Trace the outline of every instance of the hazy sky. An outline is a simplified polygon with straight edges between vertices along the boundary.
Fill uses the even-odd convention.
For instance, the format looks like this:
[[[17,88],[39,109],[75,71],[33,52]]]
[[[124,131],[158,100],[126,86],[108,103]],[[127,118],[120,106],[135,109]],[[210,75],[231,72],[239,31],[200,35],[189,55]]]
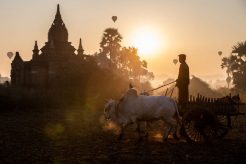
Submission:
[[[39,0],[0,0],[0,18],[1,22],[0,29],[0,73],[4,76],[9,76],[11,60],[6,57],[7,52],[12,51],[12,52],[19,51],[24,60],[30,60],[35,39],[37,40],[40,49],[47,40],[48,31],[54,19],[56,11],[56,6],[59,2],[63,20],[69,32],[69,40],[77,49],[80,36],[82,39],[84,48],[86,53],[91,54],[99,50],[99,44],[102,36],[103,30],[109,27],[118,28],[119,32],[123,35],[123,46],[132,46],[137,33],[143,29],[149,29],[150,33],[158,35],[160,48],[154,53],[147,56],[142,56],[142,59],[146,59],[149,64],[149,69],[156,74],[164,74],[172,77],[176,77],[178,72],[178,64],[175,66],[172,61],[179,53],[186,53],[188,57],[188,63],[190,67],[190,72],[196,76],[220,78],[226,75],[224,71],[220,69],[221,59],[217,52],[221,50],[224,56],[228,56],[233,45],[240,41],[246,40],[246,0]],[[111,19],[112,15],[118,15],[117,23],[113,23]],[[141,38],[145,37],[143,32]]]

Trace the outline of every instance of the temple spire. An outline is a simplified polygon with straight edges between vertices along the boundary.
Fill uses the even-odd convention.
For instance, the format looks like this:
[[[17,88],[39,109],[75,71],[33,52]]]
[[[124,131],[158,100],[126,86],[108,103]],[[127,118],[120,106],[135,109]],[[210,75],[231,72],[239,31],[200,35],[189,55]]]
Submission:
[[[33,56],[32,56],[34,60],[39,54],[39,51],[37,43],[37,41],[35,41],[35,43],[33,51]]]
[[[55,18],[52,24],[48,34],[48,40],[49,42],[53,39],[55,46],[57,43],[58,42],[67,42],[68,40],[68,32],[64,23],[62,19],[60,11],[60,7],[58,3],[57,8],[57,9],[56,13]]]
[[[54,23],[57,24],[63,24],[63,23],[60,12],[60,7],[58,3],[57,7],[57,11],[55,17]]]
[[[16,52],[15,58],[13,59],[12,63],[23,63],[23,60],[20,55],[19,52]]]
[[[58,3],[57,5],[57,14],[61,15],[60,14],[60,7]]]
[[[81,38],[80,38],[78,50],[77,49],[78,55],[84,55],[84,50],[82,46],[82,42]]]
[[[38,49],[37,41],[35,41],[34,49],[33,50],[34,53],[40,50]],[[35,52],[34,51],[35,51]]]
[[[57,10],[55,18],[61,18],[60,9],[59,3],[57,6]]]

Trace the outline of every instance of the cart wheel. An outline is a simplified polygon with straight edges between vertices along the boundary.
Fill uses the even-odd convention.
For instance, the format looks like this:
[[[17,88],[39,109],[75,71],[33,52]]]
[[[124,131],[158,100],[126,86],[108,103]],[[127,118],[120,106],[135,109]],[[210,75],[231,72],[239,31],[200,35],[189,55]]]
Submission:
[[[216,138],[217,130],[217,120],[215,115],[205,109],[199,108],[195,109],[193,109],[188,112],[183,116],[181,133],[183,134],[187,141],[187,142],[192,143],[202,143],[207,142]]]
[[[217,133],[217,138],[220,139],[221,139],[226,136],[226,135],[229,131],[230,125],[231,127],[230,123],[231,125],[231,120],[230,116],[218,115],[217,118],[218,122]]]

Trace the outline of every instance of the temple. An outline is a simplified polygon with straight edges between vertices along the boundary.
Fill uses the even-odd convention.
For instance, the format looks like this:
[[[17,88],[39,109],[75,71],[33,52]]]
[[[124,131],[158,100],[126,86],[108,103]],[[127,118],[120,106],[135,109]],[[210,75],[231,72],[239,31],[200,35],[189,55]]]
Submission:
[[[20,54],[17,52],[11,64],[11,86],[29,87],[33,88],[38,87],[51,87],[59,82],[59,78],[63,73],[65,71],[75,71],[84,64],[88,56],[84,54],[84,50],[80,39],[79,45],[76,54],[76,50],[71,44],[71,42],[68,42],[68,31],[61,17],[59,4],[58,3],[55,18],[49,30],[48,35],[48,40],[43,47],[39,50],[37,41],[35,41],[32,57],[31,61],[23,61]]]

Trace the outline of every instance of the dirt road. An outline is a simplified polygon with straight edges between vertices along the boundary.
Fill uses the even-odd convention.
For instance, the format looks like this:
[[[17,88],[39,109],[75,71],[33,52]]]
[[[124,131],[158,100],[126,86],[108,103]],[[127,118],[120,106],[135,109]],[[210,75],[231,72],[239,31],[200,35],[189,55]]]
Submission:
[[[137,142],[137,136],[132,129],[129,129],[123,141],[117,141],[115,136],[112,131],[108,131],[103,123],[102,115],[102,111],[93,111],[85,110],[78,107],[70,109],[58,110],[26,111],[16,111],[2,112],[0,116],[0,159],[1,163],[238,163],[246,163],[246,129],[245,131],[246,116],[242,116],[235,122],[234,129],[227,135],[225,139],[216,142],[210,145],[195,145],[189,144],[182,140],[177,142],[171,139],[166,143],[162,143],[158,134],[153,134],[149,141]]]

